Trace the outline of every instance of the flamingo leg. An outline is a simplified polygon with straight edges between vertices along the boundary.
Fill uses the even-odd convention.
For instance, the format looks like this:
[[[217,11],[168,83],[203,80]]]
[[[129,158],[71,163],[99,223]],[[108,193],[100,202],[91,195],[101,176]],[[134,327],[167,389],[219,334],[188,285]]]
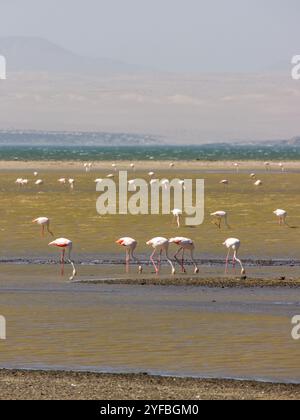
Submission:
[[[228,265],[229,261],[230,249],[229,249],[227,254],[225,266],[225,274],[229,273],[228,272]]]
[[[180,227],[180,216],[177,216],[177,225],[179,229]]]
[[[154,267],[156,273],[157,275],[159,271],[154,259],[155,253],[156,255],[156,250],[153,250],[155,251],[151,254],[150,258],[150,262],[151,261]]]
[[[180,265],[182,269],[183,269],[182,265],[178,258],[179,253],[182,251],[183,251],[183,247],[180,247],[176,254],[175,254],[174,258],[177,262],[179,266]]]
[[[234,272],[236,275],[236,260],[234,255],[233,258],[232,263]]]
[[[181,266],[182,268],[182,272],[185,273],[186,273],[186,271],[184,267],[184,255],[185,251],[183,247],[182,252],[182,261],[180,262],[182,262]]]
[[[131,258],[137,263],[139,267],[138,268],[139,273],[142,273],[143,269],[141,264],[137,257],[134,254],[134,249],[131,249],[130,252]]]
[[[43,238],[45,233],[45,229],[44,225],[42,225],[41,234],[42,238]]]
[[[64,274],[64,269],[65,253],[65,249],[62,250],[61,259],[61,276],[65,275]]]
[[[162,252],[162,248],[159,253],[158,262],[158,272],[160,272],[161,266]]]
[[[234,260],[240,265],[241,269],[241,273],[242,275],[245,274],[245,270],[241,261],[237,256],[237,251],[235,251],[234,254]]]
[[[53,232],[50,230],[50,226],[48,222],[47,227],[47,229],[48,233],[52,236],[54,236]]]
[[[129,267],[130,259],[130,255],[127,249],[126,250],[126,255],[125,259],[126,269],[126,273],[129,273]]]
[[[169,257],[168,252],[168,248],[165,249],[166,257],[166,258],[168,262],[171,267],[172,270],[172,274],[175,275],[176,271],[174,266],[170,258]]]

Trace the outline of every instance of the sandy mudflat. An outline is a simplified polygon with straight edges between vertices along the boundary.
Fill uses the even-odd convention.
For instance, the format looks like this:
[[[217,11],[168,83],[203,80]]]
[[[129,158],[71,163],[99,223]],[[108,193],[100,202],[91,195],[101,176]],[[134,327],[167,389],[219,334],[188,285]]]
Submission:
[[[149,278],[141,278],[115,278],[83,280],[76,280],[77,283],[102,284],[116,284],[137,285],[148,286],[146,285],[159,286],[191,286],[208,287],[212,288],[216,287],[237,288],[241,287],[248,288],[266,288],[270,287],[272,288],[276,287],[281,288],[287,287],[292,288],[300,288],[300,279],[281,279],[239,278],[200,278],[196,277],[174,278],[155,278],[157,277]]]
[[[44,371],[13,371],[1,370],[0,375],[0,399],[21,399],[25,400],[32,399],[36,400],[47,399],[60,399],[85,400],[89,399],[106,400],[138,400],[163,399],[172,400],[231,399],[268,399],[272,400],[283,399],[300,400],[300,385],[271,384],[247,381],[215,380],[207,380],[149,376],[141,374],[135,375],[104,374]]]
[[[144,161],[139,161],[135,162],[135,167],[137,171],[158,170],[167,170],[175,172],[179,170],[215,170],[236,171],[232,161],[215,161],[211,162],[205,161],[176,161],[173,169],[169,167],[170,161],[157,161],[148,160]],[[79,161],[0,161],[0,170],[61,170],[83,170],[83,162]],[[241,171],[246,170],[260,170],[265,171],[264,161],[243,161],[239,163]],[[95,161],[92,171],[112,170],[112,162],[108,161]],[[289,161],[284,163],[285,170],[300,170],[300,161]],[[131,161],[114,161],[114,162],[119,170],[130,169]],[[279,162],[271,162],[270,169],[280,172],[282,172],[278,165]]]

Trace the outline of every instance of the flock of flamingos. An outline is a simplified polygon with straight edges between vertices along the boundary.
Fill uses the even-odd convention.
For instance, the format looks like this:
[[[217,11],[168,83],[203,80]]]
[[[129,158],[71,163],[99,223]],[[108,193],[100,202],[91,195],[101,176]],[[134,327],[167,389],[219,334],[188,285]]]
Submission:
[[[154,249],[149,259],[153,265],[156,274],[160,274],[160,269],[162,257],[164,256],[171,268],[172,275],[176,274],[175,264],[169,256],[169,246],[172,244],[179,247],[173,259],[179,264],[183,273],[187,273],[184,265],[185,257],[185,252],[189,253],[191,261],[194,267],[194,274],[199,273],[199,269],[194,258],[195,245],[192,239],[183,237],[176,237],[169,239],[162,237],[154,237],[145,243]],[[64,275],[64,265],[66,260],[71,266],[73,271],[69,281],[74,279],[77,273],[74,263],[71,258],[72,248],[73,244],[71,240],[64,238],[59,238],[49,243],[49,246],[55,246],[61,250],[61,275]],[[231,251],[233,254],[232,261],[233,267],[238,263],[241,269],[241,276],[245,276],[246,272],[242,262],[238,257],[238,253],[241,243],[239,239],[235,238],[227,238],[223,244],[228,250],[225,267],[225,273],[227,273]],[[143,268],[135,254],[136,249],[138,244],[136,240],[130,237],[122,237],[115,242],[125,248],[126,256],[126,263],[127,271],[131,260],[138,264],[138,271],[142,274]],[[43,237],[46,229],[50,235],[54,236],[50,228],[50,219],[47,217],[38,217],[32,221],[40,226]],[[228,229],[227,213],[224,211],[216,211],[210,215],[214,218],[213,222],[220,228],[223,220]],[[287,215],[287,211],[282,209],[278,209],[273,212],[278,218],[280,225],[288,225],[286,221]],[[57,181],[61,184],[69,184],[70,188],[74,190],[75,180],[71,179],[61,178]],[[183,212],[179,209],[175,209],[171,212],[176,219],[178,227],[180,227],[180,218]],[[263,184],[261,180],[257,179],[255,173],[251,173],[249,177],[255,180],[254,186],[258,187]],[[28,184],[28,179],[18,178],[15,183],[20,187]],[[92,169],[92,163],[85,163],[84,168],[87,173]],[[43,184],[43,179],[37,179],[34,184],[38,186]],[[225,179],[219,182],[223,185],[228,185],[229,181]],[[270,162],[265,162],[265,167],[268,171],[270,167]],[[239,171],[239,164],[234,162],[234,166],[237,172]],[[285,169],[283,164],[279,163],[280,169],[283,173]],[[117,164],[112,164],[113,170],[117,170]],[[151,178],[155,175],[153,171],[148,173]],[[115,174],[109,174],[107,178],[113,178]],[[130,168],[134,169],[136,166],[132,163]],[[34,176],[38,178],[38,172],[34,172]],[[169,167],[174,167],[175,163],[171,163]],[[96,179],[95,182],[101,182],[101,179]],[[157,261],[154,260],[157,255]]]

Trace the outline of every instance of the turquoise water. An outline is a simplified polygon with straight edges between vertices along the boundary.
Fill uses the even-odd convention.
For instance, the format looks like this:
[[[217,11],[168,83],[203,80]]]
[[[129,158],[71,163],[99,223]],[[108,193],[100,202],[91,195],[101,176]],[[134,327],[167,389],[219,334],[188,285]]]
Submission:
[[[300,142],[292,144],[284,141],[271,144],[267,143],[245,144],[221,143],[194,145],[166,145],[160,137],[141,134],[93,132],[77,132],[7,131],[0,131],[0,160],[74,160],[83,161],[87,160],[96,161],[131,160],[172,160],[176,161],[185,160],[202,160],[206,161],[237,160],[300,160]]]
[[[176,161],[185,160],[201,160],[205,161],[236,160],[300,160],[300,147],[286,145],[282,146],[266,145],[241,145],[219,144],[188,146],[164,146],[156,145],[147,146],[141,145],[130,146],[64,145],[6,145],[0,144],[0,160],[74,160],[83,161],[87,160],[98,161],[131,160],[172,160]]]

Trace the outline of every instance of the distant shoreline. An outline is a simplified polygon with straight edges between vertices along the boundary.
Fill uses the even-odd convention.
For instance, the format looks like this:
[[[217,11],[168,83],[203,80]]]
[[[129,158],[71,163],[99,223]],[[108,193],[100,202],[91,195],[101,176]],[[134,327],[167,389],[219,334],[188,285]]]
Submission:
[[[90,399],[101,400],[215,400],[241,400],[245,399],[254,400],[261,400],[268,399],[272,400],[287,399],[300,400],[300,385],[294,384],[247,381],[248,380],[201,379],[161,376],[155,376],[146,374],[115,374],[46,370],[11,370],[1,369],[0,374],[0,400],[27,400],[31,399],[38,400],[54,399],[67,400],[86,400]]]
[[[268,173],[265,168],[264,161],[254,160],[230,160],[208,161],[184,160],[180,161],[164,160],[151,160],[111,160],[95,161],[92,169],[92,173],[97,171],[106,170],[112,171],[112,163],[116,164],[118,170],[130,169],[130,163],[135,162],[135,170],[138,172],[143,172],[151,170],[156,170],[161,172],[168,171],[171,173],[175,173],[180,170],[189,171],[213,171],[215,170],[236,173],[236,169],[233,162],[238,162],[240,172],[251,170],[256,170],[261,172]],[[26,161],[22,160],[0,160],[0,170],[9,170],[13,171],[30,170],[42,170],[57,171],[61,172],[65,170],[70,170],[83,171],[83,164],[86,160],[79,161],[77,160],[68,160],[64,161],[58,160],[30,160]],[[300,160],[292,161],[284,161],[284,167],[286,171],[296,171],[300,170]],[[270,172],[281,173],[281,169],[278,165],[280,161],[270,161]],[[174,164],[174,168],[169,166],[172,161]]]

